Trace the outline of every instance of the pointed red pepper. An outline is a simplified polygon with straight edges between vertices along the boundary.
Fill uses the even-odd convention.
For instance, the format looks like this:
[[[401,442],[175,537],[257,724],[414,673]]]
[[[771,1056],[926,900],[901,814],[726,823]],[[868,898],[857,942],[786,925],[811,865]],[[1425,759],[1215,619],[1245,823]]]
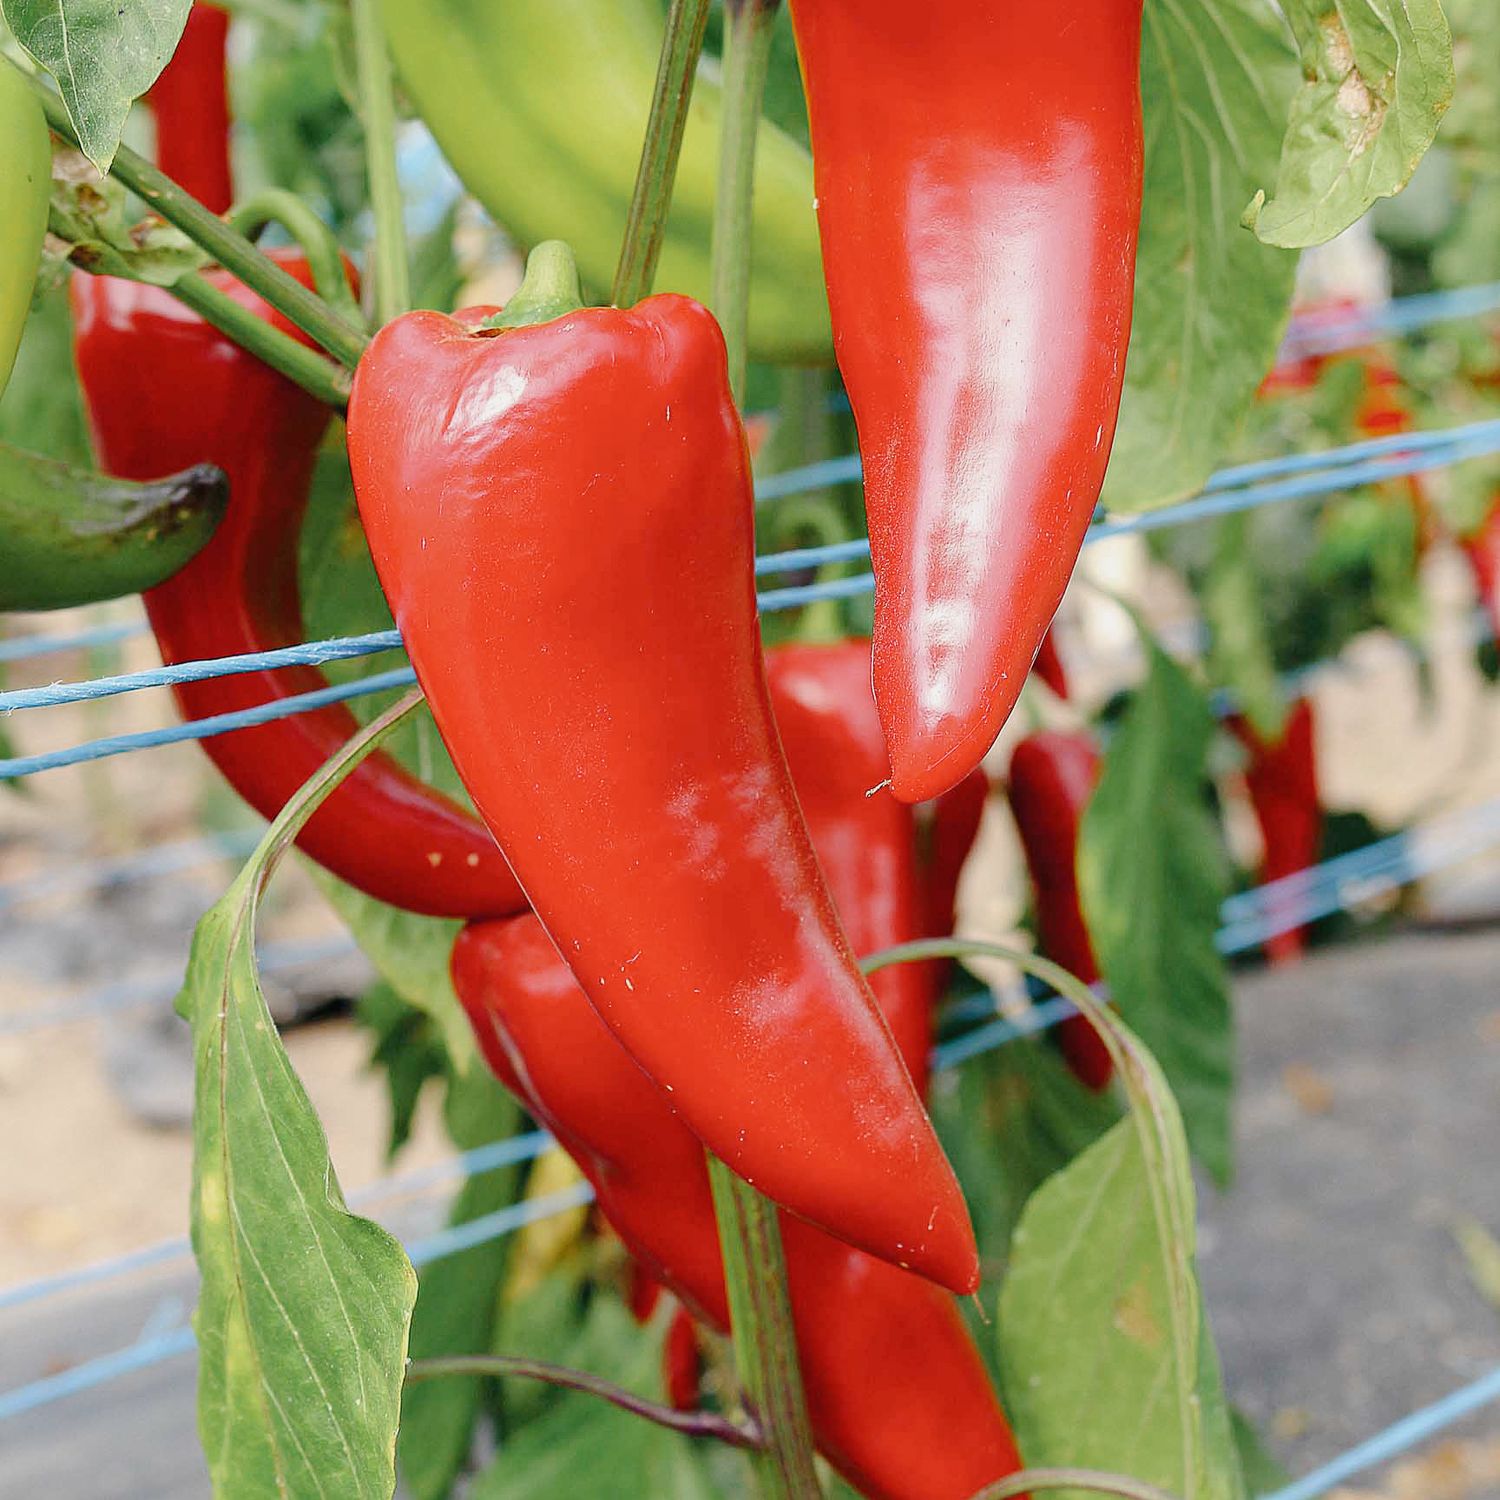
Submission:
[[[1081,908],[1076,863],[1082,817],[1100,776],[1100,756],[1091,738],[1085,734],[1044,731],[1029,735],[1016,746],[1009,768],[1009,796],[1032,881],[1039,950],[1084,983],[1092,986],[1101,977]],[[1102,1090],[1113,1073],[1109,1053],[1091,1024],[1083,1016],[1069,1016],[1055,1028],[1059,1046],[1075,1076],[1089,1088]]]
[[[226,48],[230,17],[222,8],[195,0],[176,50],[146,97],[156,123],[156,161],[164,173],[216,214],[226,212],[233,198],[230,157],[230,120],[226,67]]]
[[[465,927],[453,953],[453,981],[492,1069],[553,1132],[594,1186],[602,1213],[645,1267],[709,1325],[727,1332],[729,1321],[712,1199],[701,1147],[605,1029],[533,916]],[[870,1500],[962,1500],[1021,1467],[1012,1435],[985,1369],[953,1300],[929,1282],[851,1248],[787,1214],[781,1215],[789,1293],[810,1419],[817,1447],[843,1476]]]
[[[1262,836],[1263,854],[1260,875],[1262,882],[1276,881],[1310,867],[1318,857],[1322,826],[1316,755],[1314,714],[1310,700],[1301,697],[1290,707],[1281,735],[1275,742],[1267,743],[1244,716],[1232,715],[1225,723],[1250,754],[1244,776]],[[1266,940],[1266,955],[1274,964],[1294,960],[1305,950],[1306,926],[1285,926]],[[1283,897],[1271,906],[1271,916],[1295,911],[1296,901]]]
[[[349,410],[349,445],[358,503],[382,583],[454,763],[542,922],[601,1017],[702,1142],[769,1197],[855,1244],[963,1291],[977,1284],[978,1256],[962,1195],[839,923],[792,788],[766,689],[753,578],[753,499],[744,434],[729,391],[722,336],[708,311],[683,296],[654,296],[633,309],[581,309],[566,247],[540,246],[501,327],[478,330],[434,312],[408,313],[379,332],[357,369]]]
[[[1069,5],[931,0],[917,11],[907,0],[791,0],[808,101],[819,219],[837,355],[859,429],[876,591],[874,688],[890,749],[894,794],[916,803],[951,787],[977,765],[1010,713],[1072,572],[1104,479],[1120,400],[1131,314],[1143,157],[1138,65],[1142,0],[1074,0]]]

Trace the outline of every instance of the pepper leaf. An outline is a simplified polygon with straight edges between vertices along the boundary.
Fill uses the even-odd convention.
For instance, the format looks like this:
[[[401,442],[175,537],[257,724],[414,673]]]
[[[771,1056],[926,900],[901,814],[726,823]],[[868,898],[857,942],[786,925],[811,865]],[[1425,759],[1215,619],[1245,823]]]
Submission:
[[[1262,0],[1146,0],[1142,40],[1142,85],[1145,108],[1145,178],[1132,330],[1121,413],[1103,497],[1113,511],[1139,511],[1167,504],[1196,492],[1232,444],[1281,339],[1293,286],[1295,256],[1260,243],[1238,221],[1242,204],[1274,169],[1296,74],[1293,52]]]
[[[1452,39],[1439,0],[1283,0],[1282,9],[1297,38],[1305,81],[1295,97],[1272,195],[1258,190],[1245,213],[1245,222],[1267,244],[1295,248],[1321,244],[1354,223],[1377,199],[1393,195],[1406,184],[1434,137],[1454,94]]]
[[[1179,1103],[1194,1152],[1221,1183],[1232,1174],[1231,1107],[1234,1042],[1226,973],[1214,942],[1221,903],[1228,890],[1227,865],[1213,818],[1203,799],[1206,760],[1217,724],[1204,694],[1158,646],[1149,644],[1150,669],[1106,755],[1100,780],[1082,821],[1078,859],[1082,905],[1102,973],[1120,1013],[1158,1057]]]
[[[1277,673],[1259,580],[1249,548],[1250,535],[1247,512],[1227,517],[1220,523],[1214,558],[1207,574],[1200,598],[1209,633],[1209,671],[1214,684],[1230,691],[1237,705],[1261,739],[1271,744],[1281,737],[1287,714],[1286,698]]]
[[[1030,1466],[1075,1466],[1128,1475],[1190,1500],[1242,1500],[1244,1489],[1214,1348],[1201,1309],[1191,1238],[1193,1191],[1179,1119],[1169,1106],[1144,1128],[1139,1117],[1122,1121],[1032,1195],[1015,1234],[1011,1265],[1001,1293],[998,1327],[1007,1408]],[[1154,1158],[1146,1143],[1153,1128],[1178,1137],[1178,1149]],[[1163,1194],[1178,1201],[1175,1234],[1158,1208]],[[1087,1500],[1084,1491],[1059,1491],[1061,1500]],[[1190,1337],[1173,1337],[1185,1325]]]
[[[394,1485],[394,1457],[408,1325],[416,1291],[415,1275],[401,1247],[382,1227],[348,1212],[334,1174],[323,1129],[272,1024],[256,974],[254,931],[259,899],[273,869],[318,803],[401,716],[397,709],[353,741],[309,781],[283,810],[227,893],[199,922],[178,1009],[193,1027],[195,1084],[192,1238],[203,1281],[195,1322],[199,1346],[199,1430],[217,1496],[389,1497]]]
[[[1041,1186],[1028,1201],[1012,1240],[1012,1260],[1000,1298],[999,1349],[1007,1402],[1022,1450],[1033,1466],[1076,1466],[1123,1474],[1164,1487],[1187,1500],[1244,1500],[1216,1354],[1205,1320],[1195,1266],[1195,1196],[1182,1117],[1158,1062],[1127,1027],[1056,967],[1033,961],[1027,966],[1075,1002],[1102,1034],[1129,1102],[1130,1113]]]
[[[0,0],[0,7],[20,46],[54,77],[85,154],[102,173],[110,170],[132,102],[149,89],[173,54],[187,22],[192,0]]]

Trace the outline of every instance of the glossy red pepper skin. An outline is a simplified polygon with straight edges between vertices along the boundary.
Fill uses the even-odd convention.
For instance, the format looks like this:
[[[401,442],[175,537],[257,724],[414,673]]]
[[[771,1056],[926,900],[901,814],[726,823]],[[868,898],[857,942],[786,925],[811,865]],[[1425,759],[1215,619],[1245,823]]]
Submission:
[[[1067,584],[1103,482],[1118,411],[1130,324],[1143,160],[1138,69],[1142,0],[1078,0],[1063,7],[1008,1],[934,0],[915,14],[906,0],[791,0],[808,102],[820,228],[837,355],[859,430],[876,589],[874,688],[890,749],[894,794],[916,803],[953,786],[980,761],[1011,711]]]
[[[1098,781],[1101,760],[1092,739],[1085,734],[1041,731],[1024,738],[1013,751],[1009,775],[1009,796],[1032,882],[1036,906],[1037,939],[1040,952],[1086,984],[1097,983],[1100,974],[1081,908],[1077,871],[1077,853],[1082,817]],[[1087,1019],[1072,1015],[1055,1028],[1059,1046],[1074,1075],[1089,1088],[1101,1091],[1110,1081],[1112,1066],[1108,1051]]]
[[[1315,719],[1311,701],[1302,697],[1290,707],[1280,739],[1271,744],[1263,740],[1248,721],[1237,714],[1225,722],[1250,755],[1244,776],[1262,836],[1264,854],[1260,874],[1262,882],[1275,881],[1310,867],[1318,857],[1322,828],[1315,740]],[[1306,927],[1292,926],[1270,937],[1264,948],[1272,963],[1292,962],[1304,952],[1306,941]]]
[[[356,373],[349,409],[349,446],[358,503],[383,586],[453,761],[535,910],[601,1017],[703,1142],[769,1197],[846,1239],[966,1292],[978,1282],[978,1254],[961,1192],[840,925],[807,833],[773,721],[760,645],[753,575],[753,500],[744,435],[729,391],[722,336],[708,311],[682,296],[657,296],[630,310],[591,309],[487,336],[436,312],[409,313],[378,332]]]
[[[175,52],[146,97],[156,122],[156,160],[164,173],[216,214],[229,209],[233,195],[230,158],[230,120],[226,68],[226,47],[230,16],[221,8],[195,0]]]
[[[95,451],[104,470],[121,477],[144,480],[199,461],[216,463],[230,478],[230,508],[207,547],[176,575],[143,596],[163,659],[170,663],[269,650],[303,642],[296,552],[317,450],[331,415],[324,405],[233,343],[162,289],[123,280],[74,274],[71,284],[75,351]],[[311,858],[367,893],[413,911],[448,916],[502,915],[524,909],[524,899],[493,840],[477,818],[377,753],[364,761],[315,813],[297,843]],[[267,819],[359,728],[350,711],[337,705],[205,739],[202,747],[239,795]],[[175,688],[183,717],[193,720],[261,705],[329,685],[317,668],[296,667],[230,676]],[[209,271],[210,281],[290,334],[294,328],[222,271]],[[277,261],[304,282],[311,281],[305,261],[292,252],[277,252]]]
[[[712,1202],[701,1147],[602,1025],[533,917],[467,926],[453,951],[453,977],[491,1067],[554,1133],[593,1184],[605,1216],[640,1260],[707,1323],[723,1331],[729,1324]],[[1014,1441],[981,1361],[952,1299],[927,1281],[866,1255],[783,1213],[790,1297],[812,1427],[818,1447],[841,1474],[871,1500],[966,1500],[984,1486],[1021,1468]]]

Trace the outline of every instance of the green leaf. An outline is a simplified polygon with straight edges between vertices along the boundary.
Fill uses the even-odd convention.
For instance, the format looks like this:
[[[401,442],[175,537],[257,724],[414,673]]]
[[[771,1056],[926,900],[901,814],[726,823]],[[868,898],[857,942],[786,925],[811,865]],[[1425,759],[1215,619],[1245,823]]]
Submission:
[[[390,984],[380,980],[360,997],[355,1014],[356,1022],[374,1035],[375,1043],[370,1065],[385,1072],[391,1107],[391,1124],[388,1155],[392,1159],[409,1140],[419,1099],[428,1080],[448,1077],[449,1058],[438,1031],[427,1014],[407,1004]]]
[[[497,1323],[500,1287],[507,1265],[511,1240],[507,1235],[432,1262],[422,1270],[411,1326],[410,1350],[412,1359],[490,1352]],[[411,1385],[403,1397],[398,1453],[403,1482],[416,1500],[443,1500],[468,1459],[480,1408],[482,1380],[457,1377]],[[447,1116],[454,1141],[468,1150],[513,1135],[520,1124],[521,1110],[489,1074],[477,1068],[451,1080]],[[448,1220],[451,1225],[470,1222],[514,1203],[522,1173],[517,1165],[470,1177],[458,1193]]]
[[[1095,1093],[1077,1082],[1054,1046],[1042,1039],[1020,1038],[935,1077],[930,1107],[934,1123],[964,1190],[986,1268],[1003,1266],[1016,1224],[1028,1198],[1039,1185],[1095,1141],[1120,1118],[1120,1106],[1114,1093]]]
[[[192,0],[0,0],[0,8],[21,46],[55,78],[85,154],[101,172],[109,171],[132,103],[149,89],[173,54],[187,22]]]
[[[694,1445],[685,1438],[588,1395],[570,1392],[507,1441],[493,1465],[472,1485],[468,1500],[553,1500],[559,1496],[650,1496],[654,1500],[714,1500],[719,1493]],[[565,1363],[600,1375],[652,1399],[660,1400],[661,1347],[668,1319],[658,1316],[645,1328],[638,1327],[617,1299],[595,1297],[585,1324]]]
[[[1452,42],[1440,0],[1283,0],[1282,9],[1296,36],[1305,79],[1293,102],[1273,194],[1258,190],[1244,220],[1266,244],[1297,248],[1323,243],[1354,223],[1377,199],[1397,193],[1409,179],[1433,139],[1454,94]]]
[[[1098,961],[1119,1012],[1155,1053],[1179,1103],[1194,1152],[1221,1183],[1232,1173],[1231,1111],[1234,1041],[1226,974],[1214,940],[1229,873],[1216,826],[1203,798],[1206,759],[1217,725],[1205,695],[1154,642],[1149,645],[1150,669],[1106,755],[1100,781],[1083,819],[1078,860],[1082,904]]]
[[[1219,524],[1214,558],[1199,599],[1210,634],[1208,668],[1213,684],[1228,690],[1260,738],[1270,744],[1280,740],[1288,709],[1278,676],[1255,561],[1249,550],[1250,532],[1248,512],[1227,517]]]
[[[203,1282],[195,1322],[199,1347],[199,1429],[216,1494],[225,1497],[389,1497],[394,1483],[394,1453],[409,1319],[416,1290],[415,1275],[399,1244],[383,1228],[346,1210],[321,1124],[286,1055],[258,984],[254,948],[256,912],[268,877],[316,805],[397,720],[398,712],[356,739],[303,786],[272,826],[228,892],[198,923],[178,1010],[193,1026],[195,1085],[192,1239]]]
[[[1139,1112],[1120,1123],[1033,1194],[1015,1234],[1011,1267],[1001,1293],[998,1330],[1008,1409],[1029,1466],[1083,1466],[1144,1480],[1190,1500],[1239,1500],[1243,1493],[1212,1345],[1206,1334],[1193,1261],[1193,1191],[1179,1119],[1166,1097],[1154,1117]],[[1085,1491],[1058,1491],[1065,1500],[1086,1500]]]
[[[1125,394],[1103,497],[1111,510],[1139,512],[1193,494],[1228,452],[1280,341],[1292,292],[1296,256],[1260,243],[1239,223],[1242,204],[1273,171],[1296,75],[1293,54],[1263,0],[1147,0],[1142,37],[1142,84],[1145,107],[1145,185]]]

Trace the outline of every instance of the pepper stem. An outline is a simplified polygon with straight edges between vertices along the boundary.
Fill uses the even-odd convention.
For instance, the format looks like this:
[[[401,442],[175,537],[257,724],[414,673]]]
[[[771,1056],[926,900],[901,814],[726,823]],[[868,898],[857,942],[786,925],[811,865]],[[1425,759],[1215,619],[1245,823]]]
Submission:
[[[542,324],[582,308],[584,303],[576,260],[570,247],[561,240],[539,242],[530,252],[521,284],[502,310],[478,326],[483,329],[511,329]]]
[[[815,1500],[823,1494],[817,1475],[787,1291],[786,1268],[777,1211],[771,1202],[736,1175],[711,1152],[706,1152],[725,1275],[736,1369],[748,1413],[762,1437],[763,1446],[751,1454],[763,1500]]]

